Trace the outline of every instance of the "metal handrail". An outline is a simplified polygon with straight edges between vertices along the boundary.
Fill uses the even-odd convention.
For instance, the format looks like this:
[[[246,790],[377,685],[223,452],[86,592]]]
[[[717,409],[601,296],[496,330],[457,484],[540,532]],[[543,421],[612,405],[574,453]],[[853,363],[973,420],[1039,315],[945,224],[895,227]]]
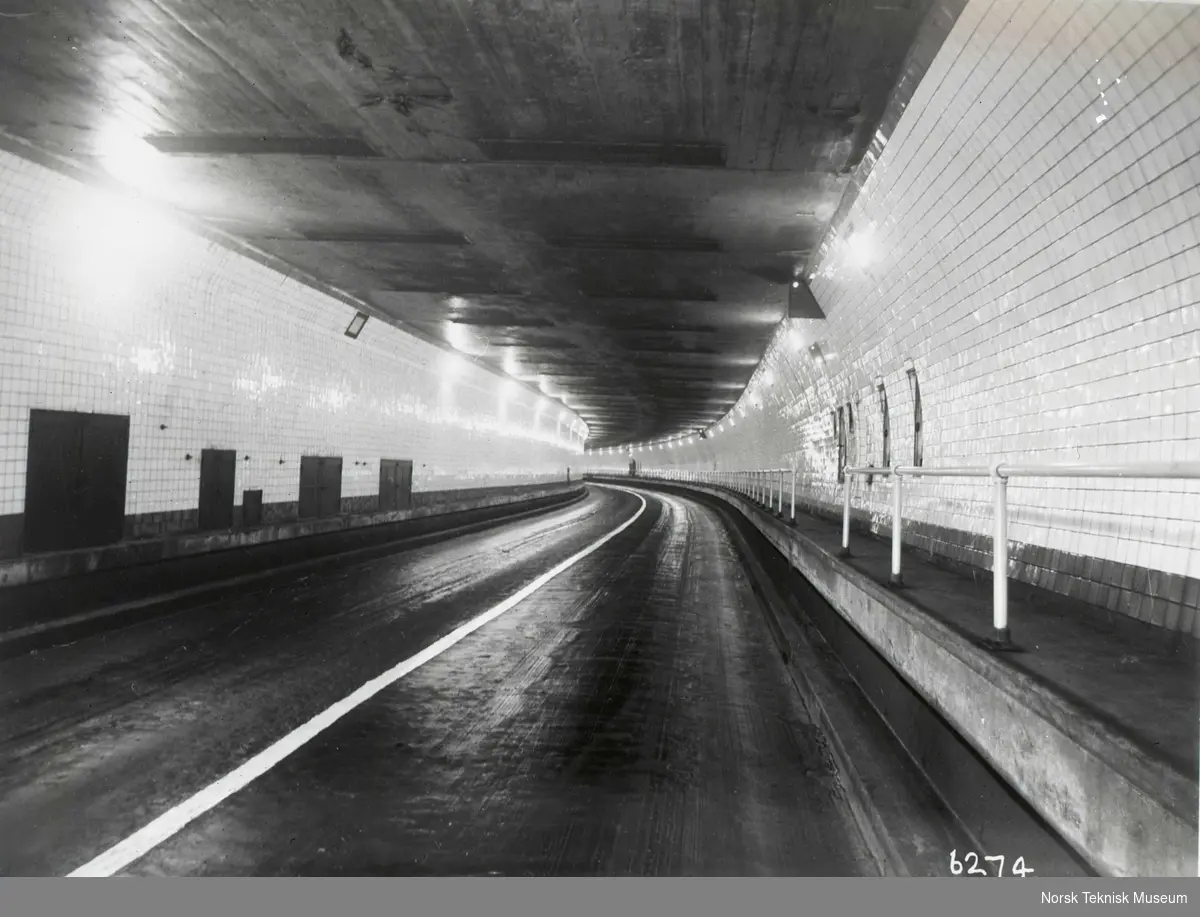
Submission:
[[[842,536],[839,557],[850,557],[849,544],[852,482],[855,477],[875,475],[894,478],[892,498],[892,524],[890,585],[901,588],[902,503],[903,477],[956,477],[989,478],[993,481],[993,635],[986,643],[999,650],[1015,650],[1008,621],[1008,512],[1007,485],[1010,478],[1104,478],[1182,480],[1200,480],[1200,461],[1179,461],[1118,464],[1055,463],[1019,465],[996,462],[990,465],[931,467],[927,466],[851,467],[844,468]],[[778,494],[777,510],[782,516],[784,475],[791,474],[791,522],[796,520],[796,468],[778,469],[773,468],[717,471],[665,470],[639,470],[639,476],[700,483],[723,487],[745,495],[770,509]],[[772,477],[777,475],[778,491]]]
[[[851,482],[855,476],[870,475],[890,476],[895,479],[892,497],[892,556],[889,583],[901,587],[902,497],[904,477],[966,477],[991,478],[993,483],[993,634],[990,643],[998,649],[1014,649],[1008,621],[1008,516],[1007,483],[1011,477],[1031,477],[1159,479],[1200,479],[1200,462],[1167,462],[1133,463],[1124,465],[1073,463],[1055,463],[1020,465],[996,462],[989,466],[927,467],[922,466],[856,467],[844,469],[843,523],[840,556],[850,557],[849,543]]]

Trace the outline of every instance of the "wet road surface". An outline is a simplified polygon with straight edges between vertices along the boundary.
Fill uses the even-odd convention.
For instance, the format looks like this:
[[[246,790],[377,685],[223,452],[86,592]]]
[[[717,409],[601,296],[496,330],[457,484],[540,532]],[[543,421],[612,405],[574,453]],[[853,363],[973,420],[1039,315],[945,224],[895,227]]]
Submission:
[[[645,492],[646,509],[632,525],[477,631],[385,688],[243,788],[119,871],[128,875],[861,875],[875,872],[850,821],[818,728],[810,722],[791,684],[721,520],[713,510],[679,497]],[[264,589],[205,601],[184,612],[4,663],[0,697],[0,868],[5,875],[68,873],[188,798],[363,684],[514,593],[636,514],[642,500],[626,492],[593,488],[587,501],[565,510]]]

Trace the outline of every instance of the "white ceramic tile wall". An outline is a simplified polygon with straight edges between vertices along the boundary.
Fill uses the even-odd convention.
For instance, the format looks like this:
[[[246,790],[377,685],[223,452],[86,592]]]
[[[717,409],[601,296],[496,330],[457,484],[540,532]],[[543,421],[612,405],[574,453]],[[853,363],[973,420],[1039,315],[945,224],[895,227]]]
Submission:
[[[844,402],[856,403],[854,462],[881,463],[881,420],[875,378],[883,377],[891,414],[892,462],[912,461],[912,401],[903,368],[911,359],[921,384],[925,465],[1071,461],[1200,460],[1200,8],[1185,4],[1046,0],[971,0],[921,84],[839,233],[831,231],[817,258],[812,287],[828,321],[799,321],[781,332],[734,414],[737,425],[694,447],[638,454],[647,466],[764,467],[798,464],[807,497],[838,505],[831,411]],[[1013,539],[1200,578],[1200,484],[1185,482],[1037,479],[1010,485]],[[906,515],[940,525],[989,534],[991,514],[986,482],[926,480],[906,487]],[[878,480],[869,490],[859,487],[854,504],[885,516],[891,488]],[[824,361],[808,352],[819,343]]]
[[[233,447],[239,454],[236,489],[262,488],[264,502],[296,501],[301,454],[343,455],[343,497],[376,494],[380,457],[413,459],[415,490],[450,489],[564,479],[566,467],[579,464],[585,426],[559,405],[379,321],[369,321],[357,341],[343,335],[355,309],[149,213],[28,161],[0,152],[0,515],[23,511],[29,411],[34,408],[125,414],[132,416],[126,514],[192,509],[197,505],[200,449]]]

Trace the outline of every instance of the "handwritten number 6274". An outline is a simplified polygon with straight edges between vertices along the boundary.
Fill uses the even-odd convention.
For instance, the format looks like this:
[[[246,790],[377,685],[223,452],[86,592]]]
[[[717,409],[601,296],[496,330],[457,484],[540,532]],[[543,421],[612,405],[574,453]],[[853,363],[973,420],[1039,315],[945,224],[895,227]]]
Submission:
[[[950,858],[951,871],[953,875],[960,875],[964,873],[964,866],[967,875],[990,876],[987,870],[979,866],[979,856],[972,851],[965,854],[962,861],[957,860],[957,850],[952,850]],[[1023,877],[1035,871],[1025,866],[1023,857],[1018,857],[1013,863],[1011,869],[1011,875]],[[999,864],[995,876],[1003,876],[1005,859],[1002,855],[982,857],[986,861]]]

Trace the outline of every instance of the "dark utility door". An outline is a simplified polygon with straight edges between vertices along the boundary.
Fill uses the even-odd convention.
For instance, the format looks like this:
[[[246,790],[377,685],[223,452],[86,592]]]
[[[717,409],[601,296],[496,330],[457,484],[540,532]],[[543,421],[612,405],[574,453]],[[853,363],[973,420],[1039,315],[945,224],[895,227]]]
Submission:
[[[201,454],[199,512],[198,526],[202,530],[232,529],[235,494],[234,488],[236,473],[236,452],[232,450],[204,449]]]
[[[24,550],[31,552],[65,550],[116,543],[123,538],[129,434],[129,416],[34,410],[30,412],[24,520]]]
[[[299,518],[310,518],[337,515],[340,511],[342,467],[342,457],[327,457],[305,456],[301,458],[299,506]]]
[[[407,460],[380,459],[380,478],[379,507],[381,511],[392,511],[411,508],[413,461]]]

